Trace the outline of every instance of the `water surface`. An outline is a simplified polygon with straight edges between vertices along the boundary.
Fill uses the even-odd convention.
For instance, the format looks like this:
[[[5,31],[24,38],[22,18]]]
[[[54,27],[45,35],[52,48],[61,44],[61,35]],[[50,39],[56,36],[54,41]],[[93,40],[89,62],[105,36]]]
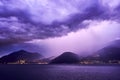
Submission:
[[[120,80],[120,66],[88,66],[72,65],[0,65],[0,80]]]

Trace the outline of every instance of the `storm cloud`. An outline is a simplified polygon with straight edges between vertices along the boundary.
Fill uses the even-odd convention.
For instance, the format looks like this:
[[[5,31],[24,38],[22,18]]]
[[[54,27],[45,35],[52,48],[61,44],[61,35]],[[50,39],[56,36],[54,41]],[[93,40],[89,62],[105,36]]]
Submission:
[[[88,55],[92,54],[98,50],[111,44],[112,42],[116,42],[116,40],[120,41],[120,23],[118,22],[117,22],[110,20],[99,21],[87,20],[89,21],[84,21],[84,23],[90,23],[88,27],[88,28],[79,29],[78,31],[74,32],[72,32],[68,33],[68,35],[60,37],[46,39],[44,40],[36,39],[32,41],[27,42],[30,43],[34,43],[32,44],[40,45],[42,43],[47,45],[47,50],[49,51],[48,54],[49,56],[53,55],[56,56],[60,54],[65,52],[66,51],[70,51],[76,53],[80,55]],[[118,43],[117,45],[119,45]]]
[[[119,28],[120,22],[119,23],[120,18],[120,14],[119,16],[120,10],[120,1],[118,0],[16,0],[0,0],[0,55],[3,55],[13,51],[23,49],[27,50],[40,52],[45,54],[56,55],[61,53],[65,51],[72,51],[76,53],[85,52],[89,52],[93,51],[93,48],[97,48],[94,51],[102,47],[110,41],[120,38],[120,26]],[[89,42],[86,40],[90,40]],[[99,41],[99,43],[96,42]],[[85,44],[82,43],[87,43]]]
[[[120,16],[119,17],[120,8],[120,4],[119,6],[120,1],[116,0],[109,1],[109,0],[66,0],[16,0],[0,0],[0,44],[18,43],[19,42],[29,41],[33,39],[44,39],[52,37],[57,37],[65,35],[70,32],[76,31],[77,30],[81,28],[85,28],[88,24],[82,23],[86,20],[118,20]]]

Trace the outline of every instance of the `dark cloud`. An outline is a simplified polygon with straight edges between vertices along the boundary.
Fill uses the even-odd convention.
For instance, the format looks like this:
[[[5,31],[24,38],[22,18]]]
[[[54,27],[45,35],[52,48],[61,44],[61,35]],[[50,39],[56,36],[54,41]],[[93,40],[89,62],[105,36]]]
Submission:
[[[114,13],[112,14],[113,18],[113,19],[117,19],[119,22],[120,17],[119,13],[120,15],[120,5],[119,5],[114,9]]]
[[[84,21],[87,20],[98,20],[115,19],[118,17],[119,17],[120,8],[118,5],[116,8],[110,8],[108,5],[107,7],[105,6],[97,0],[86,0],[86,2],[80,0],[76,0],[76,2],[74,2],[71,0],[68,2],[65,0],[58,0],[58,2],[56,2],[56,0],[51,1],[45,0],[46,1],[39,0],[37,0],[41,2],[37,3],[33,0],[25,0],[27,1],[22,0],[18,0],[17,2],[14,0],[0,0],[0,43],[1,45],[6,44],[10,44],[22,42],[27,41],[34,39],[43,39],[51,37],[56,37],[60,36],[65,35],[69,32],[79,30],[77,29],[86,27],[87,24],[83,24]],[[79,5],[80,2],[84,4],[84,5],[81,4]]]

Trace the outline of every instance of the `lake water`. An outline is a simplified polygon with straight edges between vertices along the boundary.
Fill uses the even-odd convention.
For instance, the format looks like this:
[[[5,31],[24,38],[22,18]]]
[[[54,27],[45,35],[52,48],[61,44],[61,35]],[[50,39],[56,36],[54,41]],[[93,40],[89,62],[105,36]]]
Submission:
[[[0,65],[0,80],[120,80],[120,66],[88,66],[72,65]]]

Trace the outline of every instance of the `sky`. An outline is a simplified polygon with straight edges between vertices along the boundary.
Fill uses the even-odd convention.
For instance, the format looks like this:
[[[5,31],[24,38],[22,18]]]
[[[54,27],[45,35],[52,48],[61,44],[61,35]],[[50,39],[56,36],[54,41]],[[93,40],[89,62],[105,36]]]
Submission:
[[[120,39],[120,21],[119,23],[120,17],[120,0],[16,0],[0,0],[0,56],[2,56],[10,53],[15,51],[23,49],[28,51],[37,52],[46,56],[55,56],[67,51],[73,52],[82,55],[86,55],[91,54],[96,51],[106,46],[112,41]]]

